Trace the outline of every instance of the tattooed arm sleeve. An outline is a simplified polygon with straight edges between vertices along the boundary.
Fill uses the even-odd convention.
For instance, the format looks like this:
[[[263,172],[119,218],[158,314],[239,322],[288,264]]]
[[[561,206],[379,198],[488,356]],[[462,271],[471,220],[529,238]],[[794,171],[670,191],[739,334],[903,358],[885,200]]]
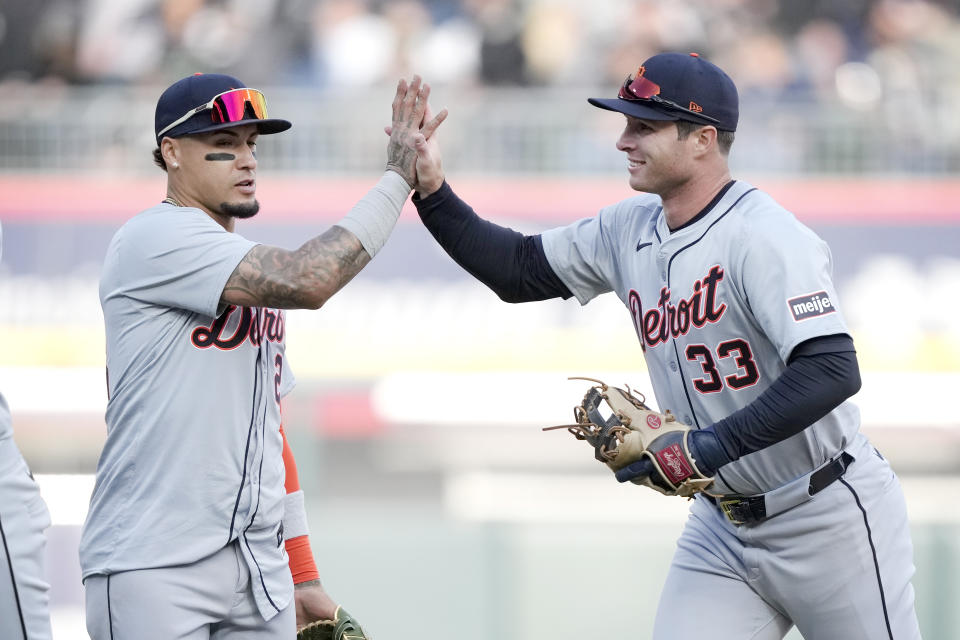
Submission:
[[[238,265],[224,287],[220,302],[242,306],[262,306],[287,309],[302,308],[317,309],[357,274],[371,259],[357,237],[342,227],[334,226],[323,234],[312,239],[294,251],[263,245],[253,247]]]

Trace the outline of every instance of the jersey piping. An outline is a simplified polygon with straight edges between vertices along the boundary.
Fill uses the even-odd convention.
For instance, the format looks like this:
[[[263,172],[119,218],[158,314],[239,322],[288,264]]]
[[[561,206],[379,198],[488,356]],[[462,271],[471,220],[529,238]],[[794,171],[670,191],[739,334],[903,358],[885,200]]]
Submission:
[[[243,464],[243,468],[229,530],[227,544],[233,539],[233,534],[234,526],[239,505],[246,482],[247,463],[249,452],[251,438],[256,419],[259,396],[258,392],[260,377],[259,373],[262,350],[258,349],[258,353],[255,363],[254,374],[253,401],[251,408],[251,415],[246,442]]]
[[[264,591],[264,594],[271,606],[279,613],[281,610],[273,600],[264,579],[263,572],[259,562],[251,546],[247,537],[247,531],[253,526],[257,514],[259,510],[261,494],[261,481],[264,456],[261,452],[258,471],[257,492],[256,504],[250,517],[250,521],[244,529],[242,535],[244,543],[257,568],[259,579]],[[259,381],[262,376],[262,370],[260,366],[263,347],[262,342],[258,352],[255,369],[257,378],[255,382]],[[263,418],[261,421],[261,442],[263,442],[265,437],[266,417],[266,408],[264,405],[263,410]]]
[[[273,608],[279,613],[281,610],[272,599],[268,588],[265,581],[261,567],[246,536],[246,532],[252,525],[252,521],[243,532],[243,537],[244,543],[257,567],[259,580],[264,590],[264,594],[267,599]],[[259,506],[259,493],[258,495],[258,508]]]
[[[746,195],[756,190],[756,188],[751,188],[740,196],[715,220],[706,229],[698,238],[685,245],[672,254],[667,265],[667,287],[670,288],[671,284],[670,280],[673,261],[680,253],[693,246],[702,240],[716,224],[720,222]],[[697,428],[701,428],[688,390],[685,377],[681,375],[681,380],[686,398],[690,407]],[[675,354],[679,360],[676,337],[672,336]]]
[[[674,259],[681,253],[701,241],[710,231],[713,227],[729,214],[740,201],[750,193],[757,189],[751,188],[742,194],[721,214],[710,224],[698,238],[685,245],[672,254],[667,265],[667,287],[670,288],[671,269]],[[693,419],[694,425],[697,429],[704,428],[700,425],[698,416],[690,395],[686,378],[681,368],[678,368],[678,374],[680,378],[685,398],[690,408]],[[681,362],[676,336],[672,336],[671,338],[677,362]],[[725,484],[729,484],[718,469],[717,474]],[[725,187],[725,190],[734,183],[732,182]]]
[[[720,201],[729,190],[735,183],[735,180],[728,181],[714,197],[699,213],[689,220],[675,228],[669,228],[671,233],[679,231],[693,225],[708,214]]]
[[[114,636],[113,631],[112,614],[110,594],[110,582],[111,576],[109,573],[106,577],[106,594],[107,604],[108,624],[110,635],[111,640],[113,640]]]
[[[851,493],[855,501],[858,508],[862,514],[867,536],[871,551],[871,555],[874,565],[884,618],[889,640],[893,640],[893,636],[882,580],[880,573],[879,563],[870,525],[866,511],[861,502],[858,495],[855,490],[845,478],[842,477],[838,479]]]
[[[0,518],[0,537],[7,560],[11,584],[15,599],[20,623],[24,639],[27,640],[27,636],[25,623],[14,571],[13,560],[9,551],[5,534],[2,523],[2,518]]]

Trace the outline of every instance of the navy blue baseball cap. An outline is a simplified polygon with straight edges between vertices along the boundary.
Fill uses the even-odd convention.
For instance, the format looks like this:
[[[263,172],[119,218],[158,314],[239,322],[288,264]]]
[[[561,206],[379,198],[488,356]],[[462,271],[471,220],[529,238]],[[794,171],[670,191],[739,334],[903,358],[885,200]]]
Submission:
[[[601,108],[648,120],[681,120],[707,125],[713,125],[719,130],[736,131],[739,113],[737,90],[732,80],[723,70],[694,53],[661,53],[648,58],[633,76],[629,76],[621,87],[617,98],[588,98],[589,103]]]
[[[270,134],[285,131],[292,126],[291,121],[268,118],[265,98],[260,91],[248,87],[235,77],[221,74],[202,74],[198,73],[175,82],[162,93],[156,105],[155,118],[155,132],[158,145],[163,137],[175,137],[206,132],[248,124],[256,124],[261,134]]]

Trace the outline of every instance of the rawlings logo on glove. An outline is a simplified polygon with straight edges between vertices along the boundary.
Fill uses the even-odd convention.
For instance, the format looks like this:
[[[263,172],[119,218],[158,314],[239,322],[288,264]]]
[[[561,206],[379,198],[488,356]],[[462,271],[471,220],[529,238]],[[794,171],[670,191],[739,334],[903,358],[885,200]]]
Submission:
[[[681,423],[668,411],[661,414],[650,409],[645,403],[645,398],[631,390],[610,386],[593,378],[571,377],[597,383],[587,391],[580,405],[574,407],[575,424],[544,428],[544,430],[566,429],[578,439],[587,441],[594,448],[596,459],[608,465],[621,481],[626,480],[649,487],[666,495],[677,495],[690,498],[712,485],[713,478],[701,472],[691,450],[690,438],[691,428]],[[612,411],[611,417],[604,419],[600,411],[601,403],[606,403]]]

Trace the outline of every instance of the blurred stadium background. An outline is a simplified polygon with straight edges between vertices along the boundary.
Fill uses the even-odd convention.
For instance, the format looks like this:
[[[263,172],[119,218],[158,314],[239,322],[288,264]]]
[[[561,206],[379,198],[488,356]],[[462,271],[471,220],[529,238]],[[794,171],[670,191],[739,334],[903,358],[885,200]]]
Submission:
[[[577,219],[628,195],[623,157],[613,146],[623,121],[586,105],[587,95],[608,95],[647,56],[662,50],[696,50],[729,71],[741,89],[741,124],[731,158],[735,174],[770,192],[831,244],[843,310],[856,339],[863,376],[863,429],[892,461],[907,490],[916,552],[917,609],[926,639],[960,638],[960,416],[953,401],[960,383],[960,21],[958,0],[720,1],[537,0],[0,0],[0,217],[5,231],[0,281],[0,386],[12,406],[16,440],[38,476],[54,520],[47,548],[56,639],[85,638],[76,545],[104,432],[103,335],[97,291],[98,270],[111,233],[128,217],[162,198],[165,178],[151,163],[153,105],[165,85],[193,71],[229,72],[267,93],[272,113],[293,120],[293,131],[261,141],[259,217],[239,227],[247,237],[292,248],[337,221],[374,181],[382,168],[390,101],[397,78],[419,72],[434,86],[433,103],[452,111],[441,132],[450,184],[483,215],[528,233]],[[617,484],[570,439],[538,428],[565,422],[583,388],[565,377],[590,375],[643,388],[649,383],[628,316],[612,295],[582,309],[573,301],[511,307],[464,275],[433,243],[409,206],[384,252],[322,311],[289,314],[288,349],[299,383],[287,402],[288,428],[308,498],[314,549],[326,588],[380,638],[555,639],[622,635],[645,639],[686,504]]]

